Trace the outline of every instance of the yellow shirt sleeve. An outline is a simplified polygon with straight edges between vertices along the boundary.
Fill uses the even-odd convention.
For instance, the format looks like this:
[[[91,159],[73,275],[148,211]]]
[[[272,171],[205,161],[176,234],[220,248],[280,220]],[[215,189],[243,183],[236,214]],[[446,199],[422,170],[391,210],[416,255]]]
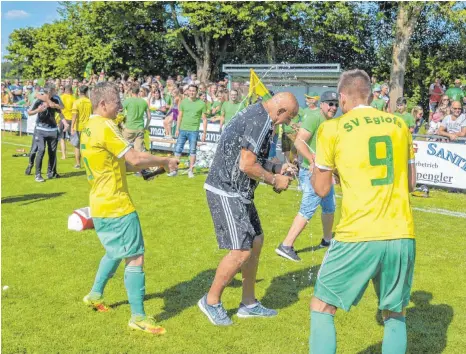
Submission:
[[[78,106],[78,102],[79,104],[78,100],[77,100],[73,102],[72,110],[72,114],[78,114],[79,111]]]
[[[327,121],[321,124],[317,132],[316,153],[316,166],[321,169],[332,170],[335,168],[335,152],[336,148],[335,146],[337,129],[336,131],[337,123],[337,119],[333,120]]]
[[[123,137],[114,122],[106,119],[105,123],[106,125],[104,129],[104,134],[103,147],[113,155],[119,158],[123,157],[126,152],[132,147],[130,143],[126,140]]]

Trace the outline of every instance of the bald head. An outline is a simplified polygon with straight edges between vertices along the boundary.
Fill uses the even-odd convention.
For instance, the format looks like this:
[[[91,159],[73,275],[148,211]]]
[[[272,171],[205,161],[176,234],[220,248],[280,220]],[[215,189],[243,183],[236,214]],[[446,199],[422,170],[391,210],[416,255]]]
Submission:
[[[362,70],[356,69],[354,70],[346,71],[341,76],[339,81],[337,90],[340,95],[340,105],[344,113],[361,104],[368,105],[372,96],[371,86],[371,82],[368,74]]]
[[[281,92],[276,94],[270,99],[263,104],[264,108],[265,108],[274,124],[283,124],[281,123],[289,124],[292,118],[293,118],[298,114],[299,106],[296,97],[292,93],[286,92]]]

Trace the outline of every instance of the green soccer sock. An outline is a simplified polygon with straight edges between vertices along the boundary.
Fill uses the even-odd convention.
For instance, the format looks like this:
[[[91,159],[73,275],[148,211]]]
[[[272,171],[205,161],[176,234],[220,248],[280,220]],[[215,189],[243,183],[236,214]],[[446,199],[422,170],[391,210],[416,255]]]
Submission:
[[[145,294],[145,274],[143,270],[142,266],[126,266],[125,269],[125,279],[124,279],[132,314],[134,316],[140,315],[145,316],[144,305],[143,303]]]
[[[117,269],[121,261],[120,259],[115,260],[110,258],[105,254],[102,258],[96,276],[91,292],[91,297],[98,298],[103,295],[104,289],[109,279],[113,276]]]
[[[395,318],[390,318],[384,321],[384,336],[382,346],[382,354],[402,354],[406,353],[407,345],[407,333],[406,328],[405,317],[397,317]]]
[[[310,350],[310,354],[332,354],[336,353],[336,331],[334,323],[334,315],[327,313],[320,312],[316,311],[311,311],[311,332],[309,342]]]

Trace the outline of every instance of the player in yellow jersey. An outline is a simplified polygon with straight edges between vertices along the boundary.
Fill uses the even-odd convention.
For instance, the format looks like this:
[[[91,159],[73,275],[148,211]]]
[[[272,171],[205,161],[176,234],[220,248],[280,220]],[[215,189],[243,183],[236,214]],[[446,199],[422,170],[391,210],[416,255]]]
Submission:
[[[64,107],[62,110],[63,115],[66,120],[68,128],[64,127],[64,125],[60,123],[60,133],[59,135],[62,159],[66,159],[66,146],[65,141],[67,133],[69,133],[72,119],[72,108],[75,101],[76,100],[72,93],[72,86],[66,84],[65,89],[63,94],[61,94],[60,98],[63,103]]]
[[[336,338],[334,317],[337,307],[349,312],[351,306],[357,304],[371,280],[374,284],[385,325],[382,353],[406,353],[407,339],[404,308],[409,304],[415,257],[415,247],[413,221],[408,193],[415,188],[415,168],[411,134],[403,119],[370,107],[371,85],[369,76],[362,70],[352,70],[342,74],[338,85],[339,101],[343,116],[323,123],[318,130],[315,168],[312,177],[312,185],[319,196],[323,197],[331,190],[333,173],[339,173],[343,193],[341,218],[336,230],[336,234],[326,254],[317,277],[314,296],[311,302],[311,321],[310,354],[336,353]]]
[[[80,140],[81,134],[87,124],[89,118],[92,113],[92,105],[90,100],[88,97],[88,86],[83,85],[78,88],[79,94],[79,98],[73,103],[72,110],[71,137],[74,137],[70,140],[75,140],[75,157],[76,163],[75,168],[79,169],[81,168],[80,161],[81,157],[80,152]]]
[[[121,261],[126,260],[124,281],[132,314],[129,324],[131,328],[154,334],[164,334],[166,329],[156,325],[154,319],[146,316],[143,303],[145,292],[145,275],[143,271],[144,251],[144,243],[139,219],[129,194],[126,179],[127,168],[134,171],[156,166],[163,166],[168,172],[177,169],[177,160],[172,158],[162,158],[143,152],[137,152],[122,136],[113,121],[122,107],[117,86],[107,82],[101,82],[96,85],[91,93],[91,101],[94,113],[90,118],[81,137],[81,150],[88,180],[91,186],[90,197],[90,207],[96,232],[106,252],[102,259],[91,292],[82,299],[87,305],[101,312],[107,312],[108,308],[103,301],[103,294],[106,283],[113,276]]]

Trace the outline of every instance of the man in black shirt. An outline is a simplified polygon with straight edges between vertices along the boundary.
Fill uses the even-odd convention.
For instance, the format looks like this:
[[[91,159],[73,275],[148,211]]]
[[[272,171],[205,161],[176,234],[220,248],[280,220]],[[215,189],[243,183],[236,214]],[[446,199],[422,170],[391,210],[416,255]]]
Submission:
[[[265,308],[255,297],[255,283],[260,252],[263,242],[263,233],[258,215],[253,200],[255,190],[260,181],[273,186],[275,191],[279,192],[287,189],[291,178],[284,175],[293,166],[288,164],[275,164],[267,160],[270,147],[270,142],[274,128],[284,123],[289,124],[292,118],[296,116],[299,108],[296,98],[290,93],[279,93],[265,102],[252,105],[244,109],[235,116],[226,127],[220,138],[210,171],[204,186],[217,237],[219,248],[231,250],[220,262],[211,289],[198,303],[200,308],[213,324],[226,326],[232,324],[221,302],[221,296],[225,288],[240,269],[243,277],[243,291],[242,300],[238,312],[238,317],[271,317],[278,313],[274,310]]]
[[[35,180],[38,182],[44,182],[41,173],[42,163],[45,152],[45,145],[47,144],[49,160],[48,165],[47,176],[49,179],[54,178],[58,178],[59,176],[56,170],[56,152],[58,140],[58,127],[55,118],[56,113],[59,113],[65,125],[68,125],[61,112],[60,107],[60,100],[53,96],[55,91],[53,85],[45,87],[43,90],[44,96],[40,97],[45,100],[39,99],[36,100],[28,113],[30,115],[38,114],[36,124],[34,138],[37,150]]]

